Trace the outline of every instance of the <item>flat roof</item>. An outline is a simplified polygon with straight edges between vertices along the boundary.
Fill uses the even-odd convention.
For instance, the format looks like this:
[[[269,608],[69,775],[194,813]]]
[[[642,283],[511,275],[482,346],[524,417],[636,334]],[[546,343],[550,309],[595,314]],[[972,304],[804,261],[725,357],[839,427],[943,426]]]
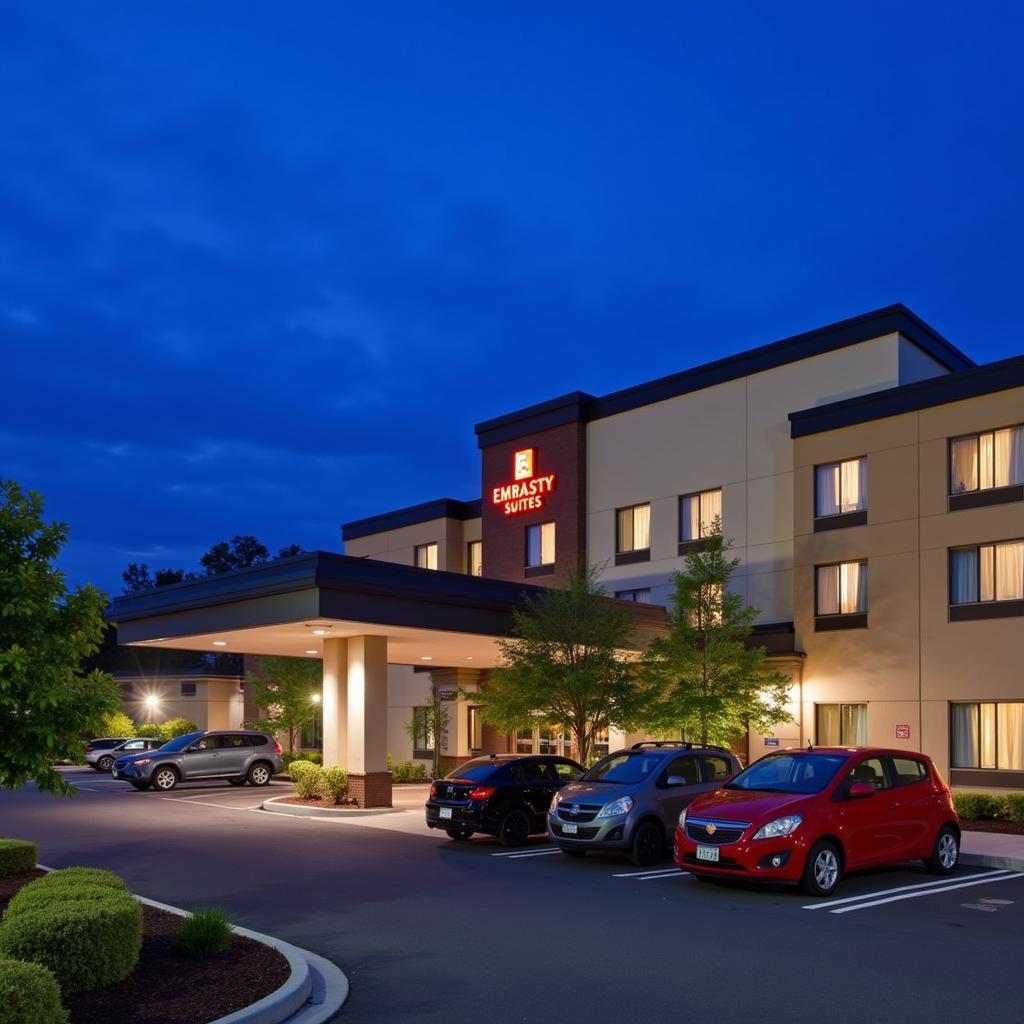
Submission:
[[[435,500],[357,520],[342,524],[342,539],[346,541],[441,518],[450,518],[463,521],[481,517],[481,498],[465,501],[448,498],[442,498]]]

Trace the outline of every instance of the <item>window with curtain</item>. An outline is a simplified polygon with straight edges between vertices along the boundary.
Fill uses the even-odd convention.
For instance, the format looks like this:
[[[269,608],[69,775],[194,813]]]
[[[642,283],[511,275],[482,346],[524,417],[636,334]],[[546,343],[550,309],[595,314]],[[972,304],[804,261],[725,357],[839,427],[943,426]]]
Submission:
[[[544,565],[552,565],[555,561],[555,522],[532,525],[526,528],[526,536],[527,566],[532,567]]]
[[[467,547],[467,574],[474,576],[482,576],[482,541],[477,540],[468,542]]]
[[[816,615],[821,616],[851,614],[862,614],[867,612],[867,561],[860,561],[817,567],[816,606]]]
[[[950,724],[953,767],[1023,771],[1024,767],[1024,702],[960,702],[951,704]]]
[[[616,599],[628,601],[636,603],[651,604],[651,592],[650,588],[643,588],[641,589],[635,589],[616,591],[615,594]]]
[[[861,457],[854,459],[818,466],[816,470],[815,501],[815,515],[820,518],[867,509],[867,457]]]
[[[816,745],[821,746],[863,746],[867,744],[867,704],[851,704],[831,703],[816,705]]]
[[[679,500],[679,541],[688,541],[697,540],[712,534],[716,519],[721,523],[722,513],[722,490],[719,488],[682,496]]]
[[[950,605],[1024,599],[1024,541],[1010,541],[950,550],[949,573]]]
[[[429,544],[417,545],[414,550],[415,564],[417,567],[435,570],[438,568],[438,543],[427,543]]]
[[[651,505],[647,503],[617,510],[617,533],[616,552],[621,553],[646,550],[650,548],[650,525]]]
[[[954,439],[950,443],[950,492],[956,494],[1008,486],[1024,483],[1024,424]]]
[[[482,706],[471,706],[467,709],[468,713],[468,723],[469,743],[471,751],[478,751],[482,749],[483,745],[483,737]]]

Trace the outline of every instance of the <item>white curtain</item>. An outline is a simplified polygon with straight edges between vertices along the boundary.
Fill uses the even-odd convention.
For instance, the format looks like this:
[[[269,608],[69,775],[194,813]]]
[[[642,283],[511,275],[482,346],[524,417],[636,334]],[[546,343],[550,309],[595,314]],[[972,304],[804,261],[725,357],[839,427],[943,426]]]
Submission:
[[[951,442],[951,493],[957,493],[976,490],[978,486],[978,438],[965,438]]]
[[[839,610],[843,613],[862,613],[867,611],[867,563],[844,563],[840,567],[840,581]]]
[[[867,462],[866,458],[855,459],[841,463],[841,508],[843,512],[851,512],[867,508]]]
[[[840,715],[840,704],[818,704],[817,709],[817,732],[816,741],[818,746],[838,746],[841,742]]]
[[[845,745],[862,746],[867,745],[867,706],[863,704],[847,704],[842,706],[842,741]]]
[[[953,749],[953,767],[972,768],[979,766],[977,736],[978,738],[978,704],[953,704],[951,707],[952,717]]]
[[[1024,770],[1024,703],[1001,703],[997,705],[998,711],[998,769]]]
[[[1009,459],[1008,484],[1014,484],[1024,483],[1024,426],[1012,427],[1009,445]]]
[[[840,465],[817,466],[816,497],[816,516],[820,517],[834,515],[840,513]]]
[[[700,496],[701,510],[700,535],[704,537],[710,535],[715,519],[721,520],[722,512],[722,492],[719,488],[711,491],[703,492]]]
[[[634,550],[643,550],[650,547],[650,521],[651,509],[649,505],[633,508],[633,542]]]
[[[979,436],[979,465],[978,488],[983,489],[988,489],[995,486],[994,475],[995,458],[994,454],[995,448],[993,433],[987,433]]]
[[[978,548],[952,550],[950,569],[950,600],[952,604],[974,603],[978,601]]]
[[[686,541],[695,540],[700,537],[700,500],[698,495],[682,497],[680,514],[681,520],[681,540]]]
[[[554,563],[556,559],[555,552],[555,523],[546,523],[541,525],[541,564],[547,565]]]
[[[995,599],[995,582],[994,578],[995,562],[994,556],[995,550],[993,545],[984,545],[979,548],[979,580],[979,600],[984,601],[990,601]]]
[[[836,614],[840,611],[839,602],[839,588],[840,566],[824,566],[817,569],[817,614],[822,615]]]
[[[982,703],[980,707],[980,753],[979,768],[996,768],[997,764],[996,757],[996,727],[997,723],[996,704],[992,703]]]
[[[995,600],[1018,600],[1024,598],[1024,542],[1012,542],[995,545]]]

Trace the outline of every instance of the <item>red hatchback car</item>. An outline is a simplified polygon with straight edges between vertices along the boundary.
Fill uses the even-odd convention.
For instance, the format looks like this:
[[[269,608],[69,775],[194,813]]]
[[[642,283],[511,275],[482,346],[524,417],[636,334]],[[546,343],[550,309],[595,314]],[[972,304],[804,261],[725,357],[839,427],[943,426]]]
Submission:
[[[681,813],[674,843],[675,864],[701,879],[734,878],[800,883],[811,895],[826,896],[833,892],[844,872],[921,858],[933,873],[950,874],[959,859],[960,829],[950,790],[926,755],[906,751],[869,748],[810,748],[781,750],[761,758],[717,790],[697,798]]]

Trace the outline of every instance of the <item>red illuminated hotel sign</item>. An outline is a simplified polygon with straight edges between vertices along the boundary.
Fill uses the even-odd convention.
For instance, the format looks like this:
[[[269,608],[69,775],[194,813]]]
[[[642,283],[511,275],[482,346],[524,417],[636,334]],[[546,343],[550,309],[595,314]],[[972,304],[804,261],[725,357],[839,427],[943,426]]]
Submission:
[[[553,491],[556,478],[555,473],[539,476],[534,474],[535,449],[531,448],[515,452],[514,461],[514,482],[492,487],[492,505],[503,507],[504,514],[509,516],[525,512],[540,510],[545,506],[547,496]]]

